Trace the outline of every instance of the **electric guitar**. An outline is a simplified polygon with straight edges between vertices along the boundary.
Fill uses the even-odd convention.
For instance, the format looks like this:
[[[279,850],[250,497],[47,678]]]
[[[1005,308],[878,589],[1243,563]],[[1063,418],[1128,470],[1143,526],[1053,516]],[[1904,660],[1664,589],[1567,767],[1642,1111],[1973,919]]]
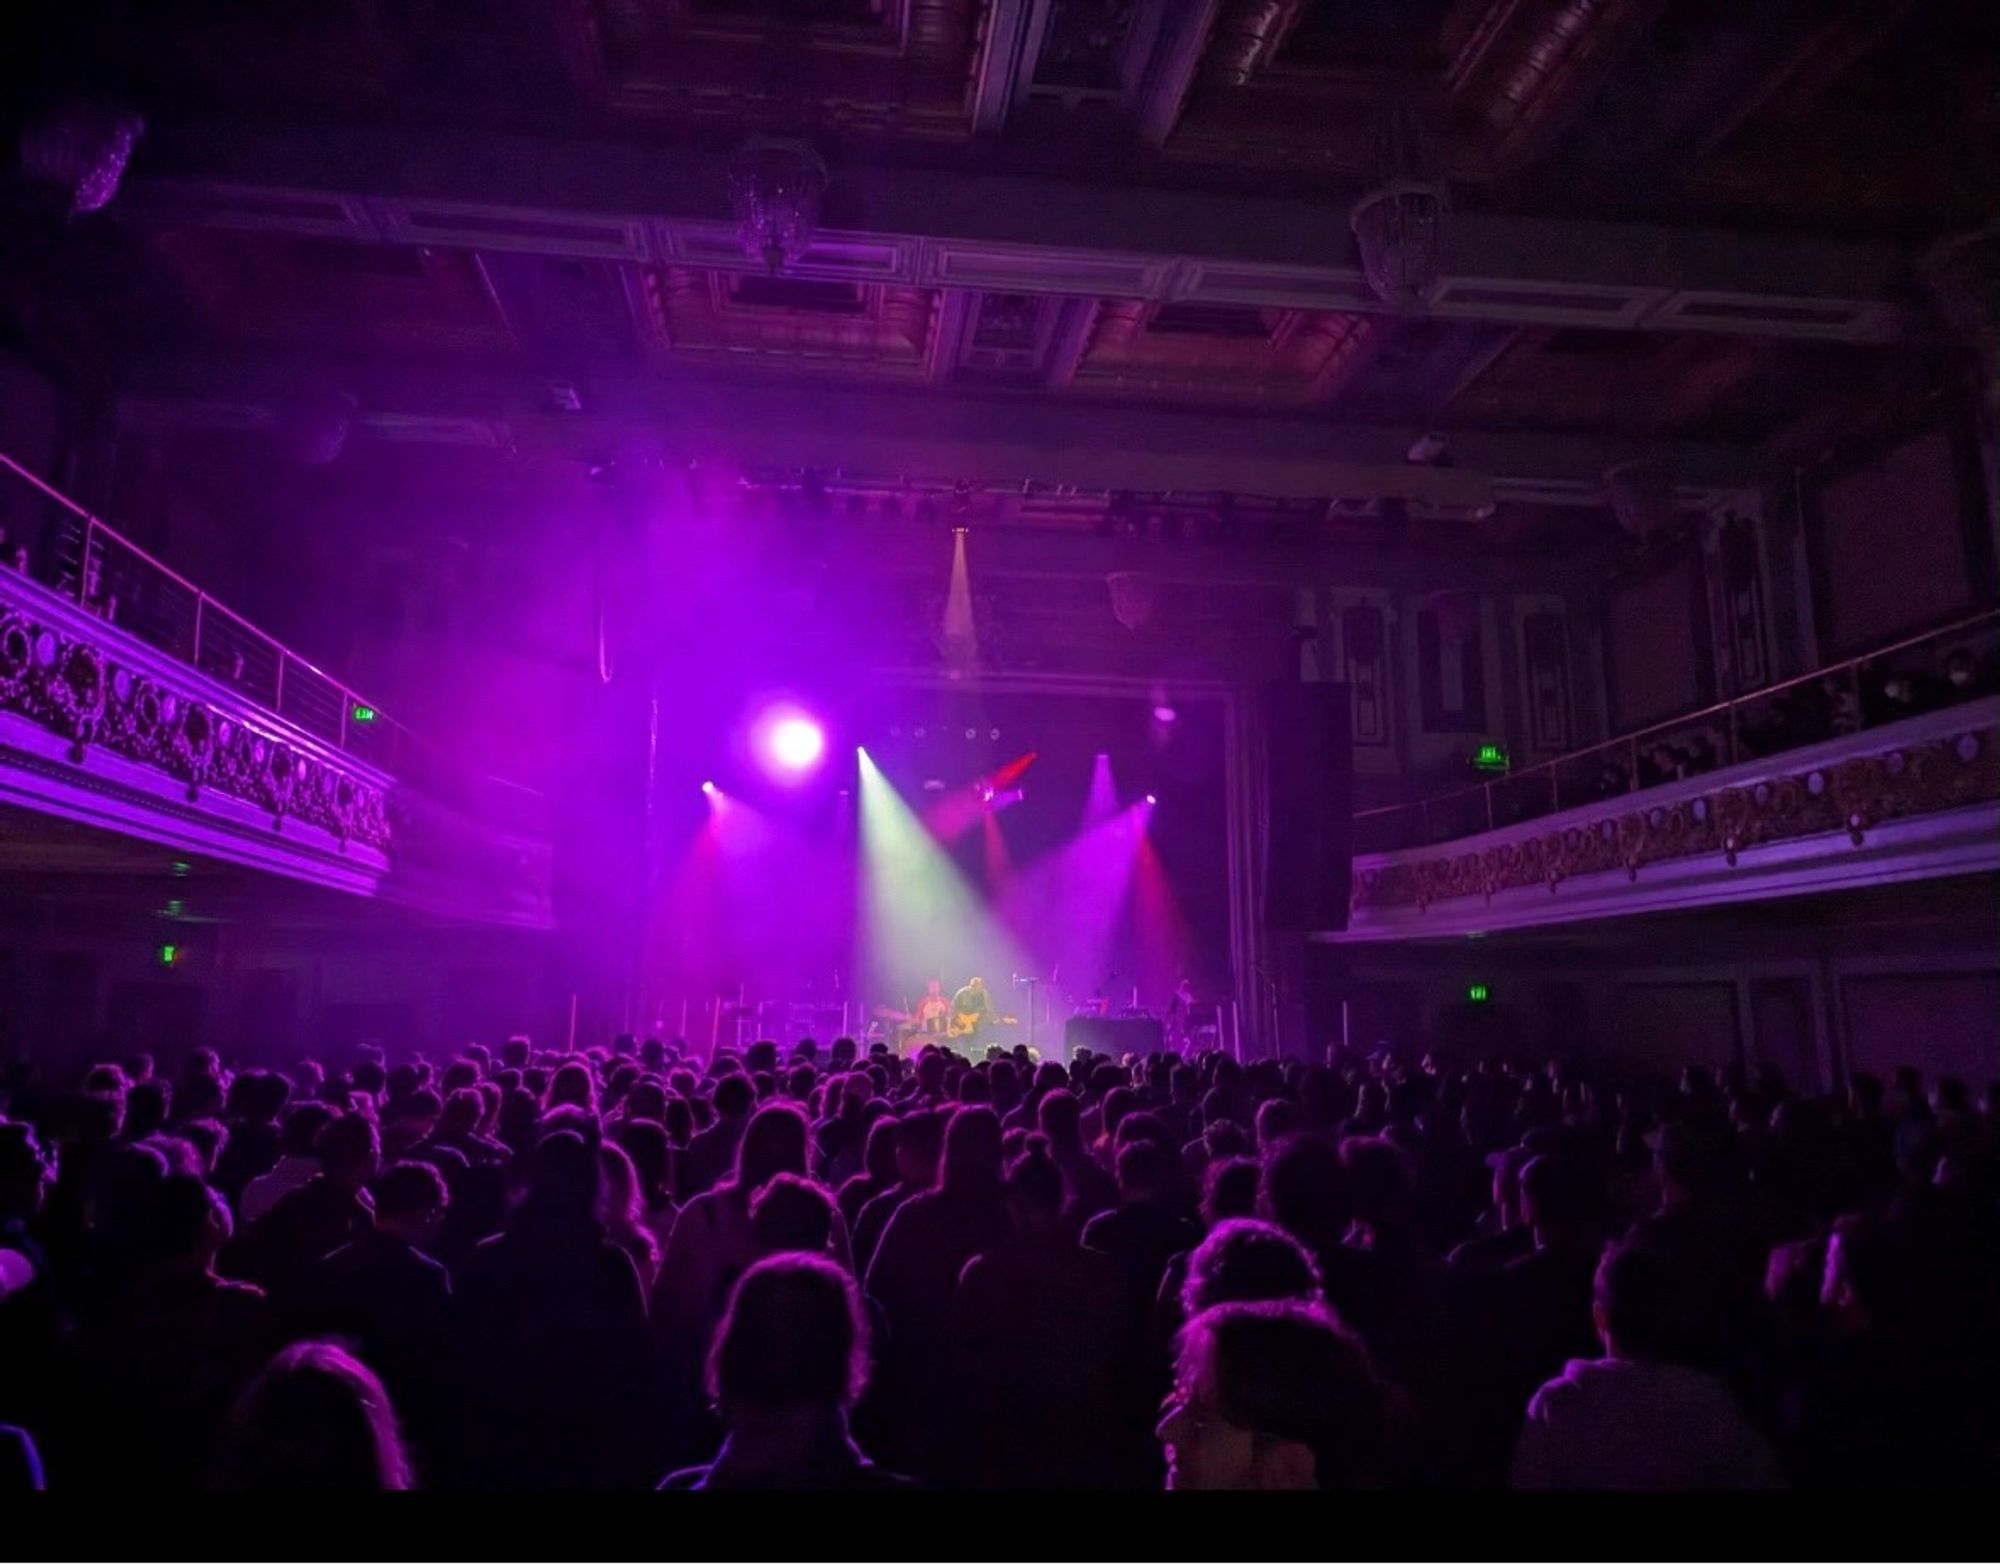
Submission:
[[[956,1039],[974,1036],[984,1024],[1005,1026],[1019,1025],[1017,1018],[1010,1016],[989,1016],[981,1012],[972,1012],[963,1014],[955,1013],[950,1017],[946,1032],[947,1037]]]

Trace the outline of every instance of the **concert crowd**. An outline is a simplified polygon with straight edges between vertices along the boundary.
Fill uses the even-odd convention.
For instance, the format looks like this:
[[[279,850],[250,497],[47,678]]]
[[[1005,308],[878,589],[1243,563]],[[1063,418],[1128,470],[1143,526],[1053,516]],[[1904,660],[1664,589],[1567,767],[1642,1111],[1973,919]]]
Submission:
[[[0,1489],[109,1495],[207,1491],[1380,1488],[1409,1490],[1978,1489],[2000,1476],[2000,1151],[1994,1091],[1904,1070],[1822,1097],[1770,1076],[1643,1081],[1580,1068],[1391,1057],[1242,1064],[1220,1053],[1037,1061],[1026,1051],[761,1044],[703,1061],[656,1039],[562,1053],[518,1038],[440,1059],[356,1057],[235,1070],[204,1049],[166,1068],[143,1056],[98,1064],[74,1084],[12,1069],[0,1105]]]

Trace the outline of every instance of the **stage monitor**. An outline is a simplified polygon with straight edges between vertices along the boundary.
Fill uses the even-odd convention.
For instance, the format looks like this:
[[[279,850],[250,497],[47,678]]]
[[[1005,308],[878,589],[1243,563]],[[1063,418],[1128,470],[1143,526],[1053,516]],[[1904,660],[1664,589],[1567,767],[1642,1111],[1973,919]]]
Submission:
[[[1065,1026],[1065,1048],[1067,1057],[1074,1059],[1078,1048],[1087,1048],[1098,1054],[1116,1060],[1130,1054],[1147,1056],[1164,1051],[1164,1026],[1159,1019],[1140,1017],[1125,1018],[1119,1017],[1077,1016],[1070,1019]]]

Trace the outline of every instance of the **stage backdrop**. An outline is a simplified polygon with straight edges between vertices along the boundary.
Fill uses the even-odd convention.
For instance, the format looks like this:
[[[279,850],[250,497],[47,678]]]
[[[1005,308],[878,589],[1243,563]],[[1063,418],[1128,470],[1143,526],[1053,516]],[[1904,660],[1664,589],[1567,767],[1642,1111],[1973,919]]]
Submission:
[[[1101,997],[1110,1008],[1163,1008],[1182,977],[1211,1000],[1230,988],[1222,708],[1212,700],[1061,694],[1004,694],[886,689],[803,701],[827,728],[828,762],[809,782],[784,787],[762,776],[721,729],[704,752],[678,753],[661,769],[656,804],[660,867],[645,983],[671,1023],[681,1007],[742,990],[750,999],[907,1006],[934,977],[950,992],[974,972],[986,978],[1002,1013],[1025,1013],[1030,990],[1019,979],[1037,979],[1047,1015]]]

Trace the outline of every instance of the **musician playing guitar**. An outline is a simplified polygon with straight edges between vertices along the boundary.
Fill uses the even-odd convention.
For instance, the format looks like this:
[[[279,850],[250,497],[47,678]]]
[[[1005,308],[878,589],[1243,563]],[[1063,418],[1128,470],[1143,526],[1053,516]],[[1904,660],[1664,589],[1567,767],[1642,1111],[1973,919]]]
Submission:
[[[981,977],[974,976],[952,998],[948,1035],[953,1038],[967,1038],[975,1036],[981,1027],[993,1019],[992,1001]]]

